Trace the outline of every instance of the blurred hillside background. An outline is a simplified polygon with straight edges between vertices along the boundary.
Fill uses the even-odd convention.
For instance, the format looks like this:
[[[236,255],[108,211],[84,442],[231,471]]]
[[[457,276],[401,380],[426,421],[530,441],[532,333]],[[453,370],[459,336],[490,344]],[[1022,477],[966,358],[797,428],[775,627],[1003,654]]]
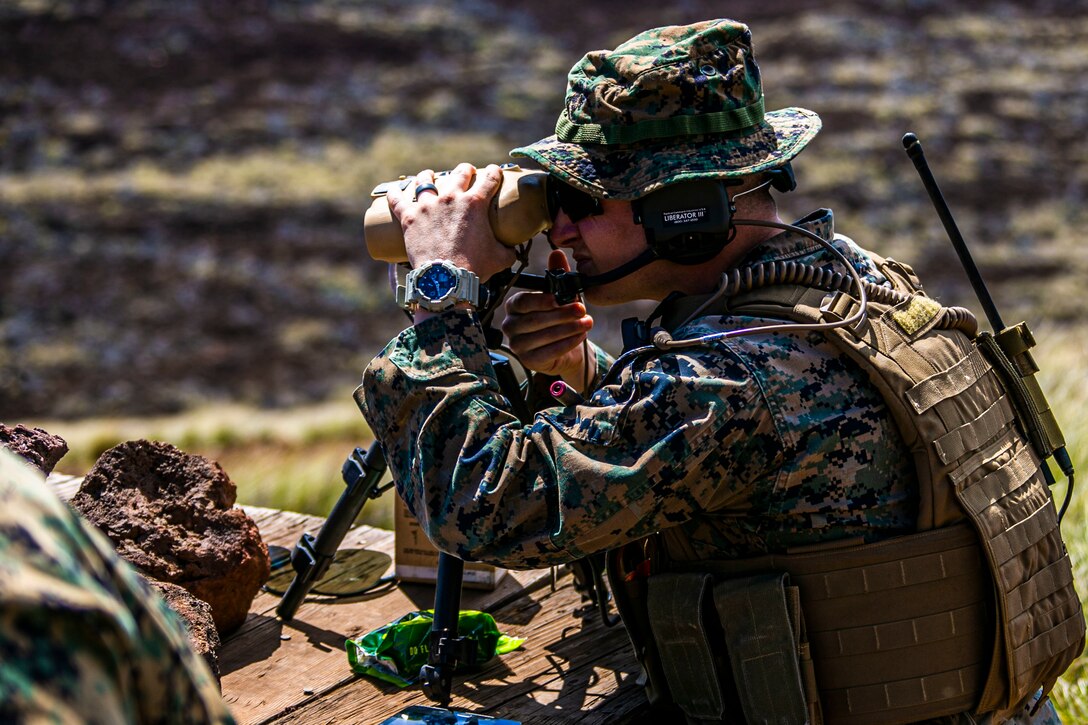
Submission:
[[[722,7],[707,0],[681,0],[666,8],[618,0],[527,2],[492,0],[272,0],[223,3],[210,0],[6,0],[0,3],[0,421],[38,423],[69,440],[72,450],[60,470],[81,474],[109,444],[135,437],[161,438],[218,458],[241,487],[241,500],[324,513],[337,493],[339,461],[369,434],[349,395],[366,363],[407,321],[392,303],[385,265],[369,260],[361,243],[361,220],[373,185],[422,168],[507,160],[509,148],[551,134],[564,95],[566,71],[588,49],[612,47],[646,27],[715,17]],[[899,139],[908,130],[920,135],[932,165],[1008,322],[1029,318],[1041,332],[1079,330],[1084,324],[1088,258],[1082,243],[1088,183],[1088,3],[1052,0],[1033,3],[915,0],[828,3],[799,0],[739,0],[728,11],[751,24],[770,109],[797,104],[820,112],[825,128],[796,163],[800,190],[782,198],[783,216],[796,218],[821,205],[834,207],[840,232],[918,267],[932,293],[950,303],[978,306]],[[597,334],[615,348],[619,320],[632,310],[599,310]]]
[[[1082,0],[884,0],[831,2],[808,0],[675,0],[670,3],[567,0],[237,0],[1,0],[0,5],[0,422],[38,424],[67,439],[73,449],[59,470],[82,474],[106,446],[135,437],[157,438],[218,459],[239,486],[239,501],[325,514],[339,493],[339,462],[369,435],[349,395],[367,361],[406,323],[392,303],[384,266],[368,260],[360,241],[361,218],[374,184],[427,167],[506,161],[508,148],[551,134],[564,92],[566,71],[586,50],[614,46],[642,29],[730,14],[751,24],[770,109],[797,104],[820,112],[825,128],[796,163],[800,190],[779,200],[786,217],[799,217],[818,205],[835,208],[838,229],[864,245],[914,264],[936,297],[979,309],[899,138],[916,131],[1007,322],[1029,319],[1041,340],[1045,379],[1083,471],[1088,377],[1086,209],[1088,186],[1088,4]],[[1088,722],[1081,663],[1062,686],[1075,722]],[[602,333],[630,311],[603,311],[596,315]],[[1082,594],[1088,539],[1075,540]],[[1078,498],[1071,517],[1083,523],[1085,507]],[[385,503],[371,521],[388,523]]]
[[[613,46],[643,28],[713,17],[721,3],[681,0],[664,9],[619,0],[527,2],[488,0],[279,0],[274,2],[5,0],[0,15],[0,419],[172,414],[214,401],[280,408],[323,401],[353,385],[368,359],[406,323],[392,305],[385,266],[369,261],[360,243],[360,221],[375,183],[423,168],[507,160],[508,148],[551,134],[564,91],[566,70],[588,49]],[[801,189],[781,202],[794,217],[822,205],[834,207],[841,232],[919,267],[933,292],[951,302],[973,302],[948,242],[898,139],[909,129],[919,134],[954,211],[1007,317],[1065,325],[1082,322],[1088,257],[1082,246],[1088,171],[1088,4],[894,0],[831,3],[761,0],[729,3],[729,12],[751,24],[770,108],[797,104],[820,112],[826,127],[796,164]]]
[[[225,458],[246,447],[245,470],[227,468],[235,478],[252,478],[251,454],[270,462],[286,448],[299,448],[303,467],[317,444],[365,439],[363,423],[348,395],[368,360],[406,321],[392,304],[384,265],[368,260],[360,240],[361,217],[374,184],[423,168],[507,160],[508,148],[551,134],[564,91],[566,70],[588,49],[613,46],[645,27],[714,17],[721,3],[683,0],[665,9],[617,0],[528,2],[489,0],[289,0],[223,3],[210,0],[8,0],[0,4],[0,420],[9,423],[47,421],[77,449],[61,468],[84,470],[105,445],[135,434],[160,435]],[[818,206],[834,207],[840,232],[917,266],[931,291],[948,302],[978,306],[899,140],[908,129],[917,133],[1008,322],[1026,318],[1044,330],[1083,326],[1088,257],[1082,244],[1088,169],[1088,4],[894,0],[833,3],[741,0],[728,11],[752,25],[770,108],[797,104],[820,112],[826,127],[796,163],[800,190],[780,200],[786,216],[797,217]],[[607,333],[628,310],[600,312],[599,331]],[[298,508],[322,509],[301,495]]]

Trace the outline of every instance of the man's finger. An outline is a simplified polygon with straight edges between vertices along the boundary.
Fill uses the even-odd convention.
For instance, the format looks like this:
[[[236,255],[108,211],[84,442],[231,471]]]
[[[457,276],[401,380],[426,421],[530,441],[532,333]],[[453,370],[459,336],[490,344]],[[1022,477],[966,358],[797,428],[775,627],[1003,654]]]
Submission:
[[[508,314],[520,315],[557,309],[558,307],[552,295],[540,292],[522,291],[510,295],[505,302],[505,307]]]
[[[490,164],[486,167],[477,173],[473,188],[481,197],[489,199],[498,189],[502,182],[502,169],[496,164]]]
[[[517,350],[535,350],[567,337],[586,334],[592,327],[593,323],[592,318],[582,317],[577,319],[569,320],[538,326],[529,325],[523,326],[508,325],[504,323],[503,331],[509,339],[511,347]]]
[[[554,249],[549,253],[547,269],[552,270],[570,271],[571,268],[567,256],[562,250]]]
[[[592,320],[579,302],[578,303],[562,307],[520,314],[507,314],[502,324],[502,329],[504,333],[511,337],[533,333],[550,327],[563,326],[580,326],[588,328],[592,326]]]
[[[471,185],[477,174],[476,168],[471,163],[463,162],[457,165],[448,176],[457,188],[462,191],[467,190]]]
[[[575,349],[587,339],[587,332],[582,333],[566,337],[534,349],[519,352],[519,357],[523,363],[532,369],[548,371],[565,355]]]

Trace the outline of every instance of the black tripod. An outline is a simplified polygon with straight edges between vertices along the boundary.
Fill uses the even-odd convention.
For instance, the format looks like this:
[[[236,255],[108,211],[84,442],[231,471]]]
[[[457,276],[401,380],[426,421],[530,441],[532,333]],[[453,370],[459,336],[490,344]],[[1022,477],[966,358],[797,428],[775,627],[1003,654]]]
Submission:
[[[365,452],[357,447],[342,465],[342,474],[346,487],[316,537],[304,532],[290,555],[290,562],[296,573],[276,610],[278,616],[285,622],[291,621],[300,605],[315,583],[323,577],[331,564],[340,545],[368,499],[376,498],[393,484],[377,486],[387,467],[380,445],[375,442]]]
[[[275,611],[284,622],[291,621],[305,597],[327,571],[340,545],[368,499],[376,498],[393,484],[377,486],[388,465],[376,441],[365,452],[357,447],[343,465],[342,472],[346,487],[316,537],[308,533],[303,534],[293,550],[290,559],[295,575]],[[428,665],[421,668],[420,677],[424,693],[429,699],[444,705],[450,701],[453,674],[458,664],[475,665],[475,643],[459,636],[457,631],[464,563],[455,556],[440,552]],[[508,358],[492,351],[491,360],[501,387],[518,417],[525,423],[531,416]]]
[[[296,574],[276,610],[282,620],[290,621],[308,592],[328,569],[344,537],[359,514],[367,499],[379,496],[389,485],[379,488],[377,484],[387,468],[383,453],[376,442],[365,452],[357,448],[345,462],[342,470],[346,488],[317,536],[303,534],[289,558]],[[419,674],[427,698],[444,705],[450,701],[453,674],[458,664],[475,665],[476,651],[475,644],[457,634],[464,561],[445,553],[439,554],[435,602],[428,661]],[[509,286],[551,292],[562,302],[572,300],[580,290],[578,274],[552,271],[545,276],[517,273],[508,270],[492,278],[481,291],[488,301],[483,307],[492,311]],[[600,609],[602,621],[609,626],[617,625],[619,618],[608,615],[608,594],[604,581],[604,555],[600,554],[571,562],[576,590]],[[526,402],[509,358],[492,350],[490,357],[500,389],[509,402],[513,413],[524,423],[531,422],[533,415]],[[484,316],[487,345],[493,349],[501,346],[502,334],[489,326],[490,312]]]

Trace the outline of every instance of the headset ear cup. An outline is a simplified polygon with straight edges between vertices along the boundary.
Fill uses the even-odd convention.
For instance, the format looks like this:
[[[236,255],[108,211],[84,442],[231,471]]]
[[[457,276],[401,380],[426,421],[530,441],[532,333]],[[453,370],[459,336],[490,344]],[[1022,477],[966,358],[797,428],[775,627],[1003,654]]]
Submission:
[[[738,185],[740,180],[726,179],[698,179],[668,185],[636,200],[632,206],[635,222],[643,226],[648,244],[657,257],[683,264],[699,264],[712,258],[730,241],[732,206],[727,187]]]
[[[704,263],[715,257],[735,236],[736,228],[731,225],[729,233],[696,233],[672,238],[665,240],[651,240],[648,235],[647,242],[658,258],[674,262],[683,265],[692,265]]]
[[[790,192],[796,189],[796,178],[790,161],[784,165],[766,172],[770,178],[772,188],[782,193]]]

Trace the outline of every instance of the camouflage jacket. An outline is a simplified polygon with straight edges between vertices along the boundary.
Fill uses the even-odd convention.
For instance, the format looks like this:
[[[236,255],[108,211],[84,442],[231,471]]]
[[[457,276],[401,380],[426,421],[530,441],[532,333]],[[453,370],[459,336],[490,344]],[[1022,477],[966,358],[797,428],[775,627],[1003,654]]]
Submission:
[[[622,358],[583,405],[544,407],[528,426],[518,422],[498,387],[477,319],[468,312],[448,312],[401,332],[369,365],[355,397],[385,451],[399,493],[438,547],[460,556],[510,567],[537,567],[570,560],[678,526],[696,558],[730,558],[754,555],[843,538],[877,539],[912,532],[917,511],[913,464],[885,405],[865,374],[817,333],[770,333],[735,338],[701,347]],[[740,266],[775,260],[790,260],[837,269],[840,263],[821,246],[799,234],[786,232],[757,247]],[[847,238],[834,235],[831,211],[820,210],[797,223],[834,243],[869,282],[886,283],[867,254]],[[675,339],[776,322],[748,317],[711,315],[670,328]],[[1032,701],[1006,724],[1061,725],[1049,701],[1031,716]],[[996,725],[991,717],[966,713],[932,720],[929,725]],[[600,374],[611,362],[598,356]],[[666,304],[661,320],[671,318]]]
[[[870,540],[911,531],[915,516],[913,466],[881,398],[864,373],[817,333],[759,334],[666,353],[655,351],[630,359],[612,371],[583,405],[542,409],[528,426],[516,421],[496,382],[480,327],[473,313],[453,310],[400,333],[368,366],[356,398],[386,453],[399,493],[438,546],[459,556],[514,567],[539,567],[611,548],[669,527],[682,527],[696,557],[721,558],[747,556],[846,537]],[[786,232],[758,247],[742,264],[791,259],[819,266],[839,264],[826,250],[800,234]],[[848,239],[833,236],[831,211],[818,211],[800,222],[836,245],[869,281],[884,282],[868,256]],[[757,319],[715,315],[698,318],[672,331],[675,338],[688,337],[762,323]]]
[[[192,651],[183,625],[131,566],[119,558],[104,535],[78,517],[50,491],[38,473],[9,451],[0,447],[0,723],[233,723],[206,662]]]

